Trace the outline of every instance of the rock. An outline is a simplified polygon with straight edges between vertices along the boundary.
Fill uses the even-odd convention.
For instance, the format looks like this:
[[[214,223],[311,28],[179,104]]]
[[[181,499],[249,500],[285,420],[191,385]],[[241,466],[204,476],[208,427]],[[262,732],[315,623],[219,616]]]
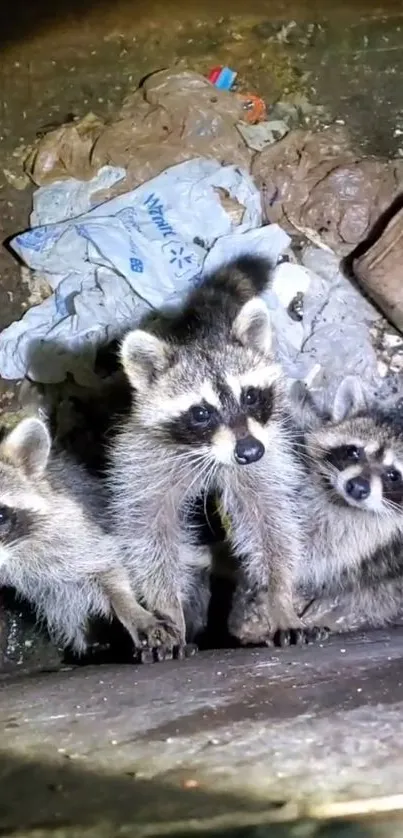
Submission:
[[[33,613],[28,604],[18,601],[11,589],[0,589],[0,672],[7,673],[15,672],[17,670],[26,672],[58,669],[62,663],[62,654],[51,642],[45,630],[36,623]]]
[[[403,250],[403,207],[390,219],[380,236],[376,240],[362,255],[352,261],[352,265],[355,276],[365,293],[369,295],[399,331],[403,333],[403,277],[402,272]]]

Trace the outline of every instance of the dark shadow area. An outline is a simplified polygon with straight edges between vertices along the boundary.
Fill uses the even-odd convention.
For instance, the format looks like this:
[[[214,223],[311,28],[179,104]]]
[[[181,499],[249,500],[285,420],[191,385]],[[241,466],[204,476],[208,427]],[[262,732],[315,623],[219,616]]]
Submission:
[[[22,400],[25,405],[39,407],[46,416],[53,437],[61,447],[86,466],[91,473],[100,475],[104,473],[108,448],[118,427],[129,414],[132,398],[131,388],[120,366],[117,353],[118,347],[118,337],[108,345],[100,347],[96,354],[94,366],[94,380],[92,386],[84,386],[76,384],[72,374],[68,373],[64,382],[53,384],[37,384],[35,378],[41,379],[44,370],[53,363],[55,356],[67,354],[63,344],[53,340],[32,342],[30,349],[29,367],[32,372],[32,379],[23,385],[24,393]],[[84,352],[74,353],[70,350],[69,357],[74,370],[87,370],[92,361]]]
[[[354,269],[354,262],[365,254],[375,243],[381,236],[392,219],[403,207],[403,193],[399,193],[390,204],[376,220],[365,238],[348,254],[341,260],[341,268],[345,276],[349,279],[352,284],[365,298],[370,300],[371,304],[376,307],[383,317],[387,316],[383,310],[379,307],[375,299],[369,296],[365,289],[359,281]]]
[[[112,5],[111,0],[59,0],[55,3],[50,0],[17,0],[12,4],[2,3],[0,9],[0,46],[4,48],[18,41],[23,42],[25,38],[31,37],[48,28],[63,23],[67,26],[72,22],[84,21],[87,14],[95,10],[102,16],[103,9],[106,9]],[[135,15],[135,4],[129,4],[133,9],[133,15]]]
[[[107,838],[119,834],[127,836],[157,835],[185,836],[219,838],[287,838],[303,834],[307,838],[369,838],[379,833],[364,823],[345,821],[319,823],[302,821],[297,824],[270,824],[271,813],[275,818],[287,801],[260,803],[249,799],[222,793],[216,794],[197,788],[184,788],[157,780],[136,779],[135,772],[127,772],[121,776],[87,770],[67,759],[62,763],[50,763],[3,752],[0,756],[0,780],[2,791],[0,807],[0,836],[27,835],[34,830],[37,837],[45,836],[72,837],[95,827],[97,838]]]
[[[214,795],[200,789],[182,789],[160,781],[136,779],[135,772],[128,772],[122,776],[85,770],[69,759],[53,764],[30,758],[25,759],[3,752],[0,756],[0,780],[2,790],[0,808],[0,835],[12,835],[15,831],[39,829],[51,835],[55,829],[61,830],[58,835],[68,834],[70,828],[88,828],[99,825],[99,837],[115,835],[115,829],[126,826],[125,835],[138,835],[137,831],[150,824],[160,825],[188,819],[207,819],[228,815],[234,809],[235,801],[231,795],[220,794]],[[269,821],[270,809],[277,810],[282,803],[275,805],[254,804],[238,797],[236,803],[237,812],[251,812],[252,823],[254,812],[267,811]],[[9,718],[12,725],[12,710]]]

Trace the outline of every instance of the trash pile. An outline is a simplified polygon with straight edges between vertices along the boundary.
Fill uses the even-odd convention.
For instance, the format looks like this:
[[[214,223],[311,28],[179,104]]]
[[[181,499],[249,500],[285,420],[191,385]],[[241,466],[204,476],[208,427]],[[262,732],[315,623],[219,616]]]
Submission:
[[[245,97],[221,88],[197,73],[163,70],[148,77],[140,88],[126,98],[114,122],[105,123],[93,113],[50,132],[38,141],[25,162],[25,170],[36,188],[29,230],[14,237],[10,246],[29,269],[37,286],[45,290],[42,301],[0,335],[0,376],[9,379],[28,378],[45,384],[61,382],[70,374],[79,385],[96,385],[95,360],[99,348],[119,337],[129,326],[135,326],[147,310],[181,299],[187,287],[224,261],[246,252],[267,255],[277,265],[266,301],[273,314],[277,354],[290,378],[315,380],[315,387],[334,386],[348,373],[361,375],[373,389],[379,386],[379,371],[372,337],[382,316],[340,271],[340,258],[365,239],[377,217],[399,193],[403,178],[403,161],[385,161],[359,158],[349,146],[346,129],[334,125],[316,134],[302,129],[290,130],[286,119],[271,119],[255,101],[251,112]],[[304,247],[294,248],[303,238]],[[376,292],[370,295],[380,304]]]

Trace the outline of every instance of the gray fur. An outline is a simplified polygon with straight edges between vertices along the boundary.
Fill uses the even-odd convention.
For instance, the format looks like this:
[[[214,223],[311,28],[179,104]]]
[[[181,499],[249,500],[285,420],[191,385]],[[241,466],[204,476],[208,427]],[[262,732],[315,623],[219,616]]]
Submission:
[[[343,630],[356,628],[364,624],[379,626],[395,619],[403,610],[403,494],[397,485],[395,500],[387,499],[381,476],[386,468],[403,469],[403,424],[396,416],[386,415],[369,403],[359,382],[349,377],[340,386],[335,398],[332,420],[309,429],[306,435],[304,456],[306,471],[300,494],[300,513],[305,534],[305,550],[296,575],[297,609],[304,614],[304,621],[325,622],[332,628]],[[341,445],[354,445],[358,443],[364,447],[365,455],[363,460],[344,469],[337,469],[326,461],[325,453]],[[371,482],[371,495],[363,501],[352,501],[345,493],[346,482],[350,476],[364,474]]]
[[[245,594],[237,597],[231,619],[231,630],[243,642],[261,642],[269,639],[277,629],[301,626],[292,604],[293,568],[300,555],[298,523],[292,511],[292,500],[300,477],[298,466],[292,452],[292,436],[286,409],[287,402],[281,374],[272,357],[270,318],[265,304],[257,296],[268,282],[269,266],[260,260],[246,260],[221,270],[189,295],[183,309],[158,316],[152,325],[127,335],[121,347],[121,361],[134,390],[132,413],[112,446],[109,476],[115,529],[126,548],[125,558],[136,592],[145,606],[156,614],[168,615],[176,627],[176,642],[184,643],[186,633],[184,609],[188,613],[202,574],[211,564],[210,549],[199,545],[186,516],[186,506],[202,493],[219,491],[224,514],[231,519],[229,537],[243,570],[242,592],[264,590],[259,611],[249,611]],[[219,424],[208,439],[194,441],[180,436],[178,428],[195,406],[204,403],[215,409]],[[273,394],[273,409],[264,421],[251,420],[241,405],[241,387],[265,388]],[[233,454],[238,440],[250,435],[264,445],[265,453],[260,460],[241,466]]]
[[[53,640],[64,647],[70,646],[78,653],[84,652],[87,645],[86,632],[89,618],[99,616],[110,618],[114,612],[130,633],[135,643],[139,643],[138,629],[148,621],[149,615],[136,602],[127,573],[120,561],[120,553],[116,538],[105,531],[106,500],[98,483],[76,464],[61,455],[51,454],[51,440],[45,424],[37,418],[28,418],[19,423],[3,440],[0,446],[0,584],[12,586],[35,606],[38,618],[45,620]]]

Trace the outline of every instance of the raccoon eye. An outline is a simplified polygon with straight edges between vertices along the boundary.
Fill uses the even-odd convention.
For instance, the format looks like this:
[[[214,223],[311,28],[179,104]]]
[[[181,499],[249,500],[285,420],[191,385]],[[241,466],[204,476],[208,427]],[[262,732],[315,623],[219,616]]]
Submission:
[[[346,458],[349,460],[356,461],[360,459],[361,455],[361,451],[357,446],[351,445],[345,447]]]
[[[389,468],[386,472],[386,476],[389,481],[395,483],[401,481],[402,477],[399,471],[393,468]]]
[[[248,406],[255,406],[259,399],[259,390],[253,387],[249,387],[244,393],[243,398],[244,403]]]
[[[207,424],[210,420],[212,415],[212,411],[209,407],[202,405],[196,405],[191,408],[189,412],[190,418],[192,423],[196,425],[203,425]]]
[[[10,523],[11,515],[12,515],[11,511],[8,507],[4,506],[0,506],[0,528]]]

